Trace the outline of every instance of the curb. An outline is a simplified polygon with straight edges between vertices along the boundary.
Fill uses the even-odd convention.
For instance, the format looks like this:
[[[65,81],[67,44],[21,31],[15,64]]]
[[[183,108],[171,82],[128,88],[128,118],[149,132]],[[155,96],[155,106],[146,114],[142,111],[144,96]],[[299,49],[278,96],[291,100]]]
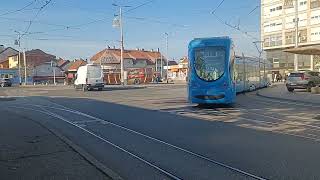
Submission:
[[[301,103],[314,105],[319,106],[320,106],[320,103],[306,102],[308,101],[295,100],[283,98],[274,97],[270,96],[262,95],[258,92],[257,91],[256,95],[261,97],[273,99],[277,100],[286,101],[293,102],[297,102]]]
[[[49,129],[49,130],[64,142],[72,149],[76,152],[91,164],[107,176],[114,180],[123,180],[119,175],[104,165],[91,155],[84,150],[79,146],[74,143],[70,140],[56,131],[54,130]]]
[[[43,124],[46,124],[38,121],[34,121],[33,119],[33,121],[38,123],[41,126],[49,131],[56,136],[68,146],[86,160],[86,161],[92,165],[108,177],[114,180],[123,180],[123,178],[112,170],[104,165],[91,155],[88,153],[82,148],[74,143],[66,137],[59,132],[53,128],[50,128]]]

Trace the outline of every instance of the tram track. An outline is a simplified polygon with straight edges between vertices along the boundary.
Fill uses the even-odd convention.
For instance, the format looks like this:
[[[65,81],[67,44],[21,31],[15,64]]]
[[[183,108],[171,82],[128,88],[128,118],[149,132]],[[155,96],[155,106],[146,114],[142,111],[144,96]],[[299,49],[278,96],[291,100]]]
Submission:
[[[117,145],[112,142],[107,140],[104,138],[85,128],[76,123],[72,122],[60,115],[56,113],[51,112],[47,109],[62,111],[75,114],[84,117],[88,119],[92,119],[94,121],[101,121],[108,124],[120,129],[147,139],[174,149],[186,154],[187,154],[205,161],[219,166],[223,168],[227,169],[234,173],[237,173],[249,178],[256,179],[266,179],[250,173],[229,165],[223,163],[207,157],[197,153],[175,145],[165,141],[148,135],[132,129],[122,126],[107,120],[101,119],[79,111],[71,109],[59,104],[49,101],[59,107],[41,105],[29,104],[25,104],[35,108],[27,108],[23,107],[15,106],[15,108],[27,109],[39,112],[47,115],[61,120],[97,138],[105,143],[109,144],[127,154],[135,158],[164,174],[171,179],[182,179],[172,173],[141,157],[135,154],[124,148]]]

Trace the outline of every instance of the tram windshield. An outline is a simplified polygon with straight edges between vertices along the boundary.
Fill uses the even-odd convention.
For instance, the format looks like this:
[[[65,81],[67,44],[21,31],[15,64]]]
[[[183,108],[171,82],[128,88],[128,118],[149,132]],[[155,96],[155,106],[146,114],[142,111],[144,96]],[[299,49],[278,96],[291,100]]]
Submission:
[[[209,81],[214,81],[220,78],[224,74],[225,68],[226,55],[226,51],[224,47],[206,47],[208,48],[203,48],[195,50],[195,61],[194,65],[195,67],[196,73],[202,80]]]

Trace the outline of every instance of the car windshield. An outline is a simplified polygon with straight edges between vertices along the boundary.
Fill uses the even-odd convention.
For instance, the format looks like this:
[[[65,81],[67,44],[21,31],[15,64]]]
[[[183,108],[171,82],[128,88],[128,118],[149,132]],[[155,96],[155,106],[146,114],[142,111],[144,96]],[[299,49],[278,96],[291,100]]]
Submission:
[[[291,77],[301,77],[305,74],[303,73],[292,73],[289,75],[289,79]]]
[[[100,78],[101,76],[101,67],[99,66],[88,66],[88,78]]]
[[[214,81],[218,79],[224,74],[225,68],[226,54],[226,50],[222,47],[210,47],[206,48],[202,48],[195,51],[195,62],[194,66],[196,71],[196,73],[202,80],[209,81]]]

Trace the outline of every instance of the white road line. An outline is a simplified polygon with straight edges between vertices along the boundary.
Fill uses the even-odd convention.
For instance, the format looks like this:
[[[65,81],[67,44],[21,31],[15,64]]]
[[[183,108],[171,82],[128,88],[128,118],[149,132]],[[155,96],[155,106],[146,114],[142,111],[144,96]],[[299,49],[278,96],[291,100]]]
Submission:
[[[87,123],[100,122],[104,122],[100,120],[94,120],[88,121],[90,120],[86,121],[73,121],[73,123],[78,124]]]
[[[234,167],[228,165],[209,158],[199,154],[185,149],[169,143],[164,141],[147,135],[131,129],[125,127],[111,122],[106,120],[105,120],[86,114],[79,111],[73,110],[69,108],[65,109],[66,108],[57,108],[48,106],[34,105],[34,106],[50,108],[51,109],[55,109],[64,111],[69,112],[87,117],[93,119],[103,121],[110,125],[114,126],[132,133],[139,135],[157,142],[161,143],[181,151],[199,158],[220,166],[231,170],[238,173],[242,174],[255,179],[264,180],[265,178],[260,177],[244,171]]]
[[[39,110],[37,109],[29,108],[14,106],[9,106],[12,107],[18,108],[22,109],[31,110],[43,113],[50,116],[57,118],[73,126],[78,128],[87,133],[114,147],[122,151],[139,160],[150,166],[159,171],[163,173],[169,177],[176,180],[182,180],[182,179],[161,168],[144,159],[139,156],[134,154],[127,150],[117,145],[90,131],[74,123],[55,113],[50,112],[46,110],[44,111]]]

